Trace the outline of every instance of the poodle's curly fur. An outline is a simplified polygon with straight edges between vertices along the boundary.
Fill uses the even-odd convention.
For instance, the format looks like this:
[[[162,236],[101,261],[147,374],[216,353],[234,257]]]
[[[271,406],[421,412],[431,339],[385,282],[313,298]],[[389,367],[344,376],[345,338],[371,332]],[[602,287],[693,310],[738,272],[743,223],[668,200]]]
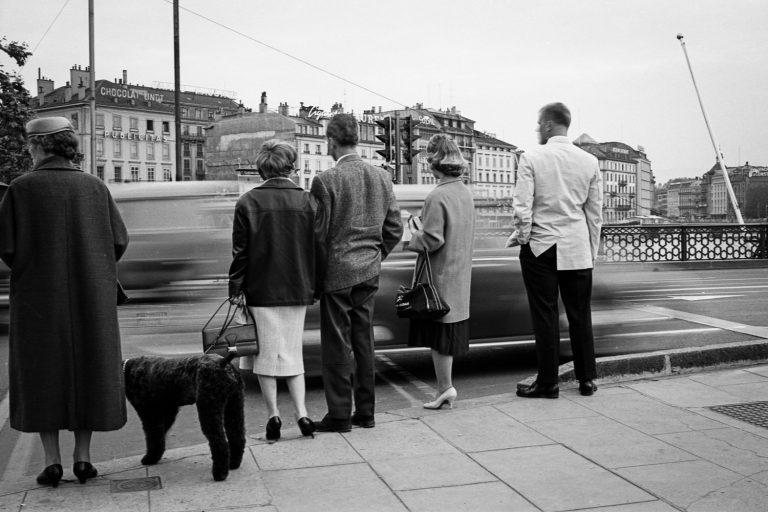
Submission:
[[[212,472],[214,480],[219,481],[226,479],[230,469],[237,469],[241,463],[245,446],[244,400],[244,384],[240,373],[229,363],[231,357],[225,358],[215,355],[203,355],[192,357],[173,359],[143,356],[124,360],[125,391],[127,399],[135,409],[142,423],[146,442],[146,455],[141,459],[142,464],[149,465],[157,463],[164,455],[166,435],[174,422],[180,406],[196,404],[201,428],[209,443],[213,462]]]

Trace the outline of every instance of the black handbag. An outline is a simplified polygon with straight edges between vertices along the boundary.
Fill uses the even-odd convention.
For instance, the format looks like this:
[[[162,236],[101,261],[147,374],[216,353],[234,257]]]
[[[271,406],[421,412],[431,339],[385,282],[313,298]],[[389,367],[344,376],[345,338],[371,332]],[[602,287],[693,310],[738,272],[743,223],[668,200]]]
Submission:
[[[436,319],[444,316],[449,313],[450,307],[440,296],[434,284],[428,252],[424,251],[419,257],[411,286],[400,285],[396,295],[395,303],[397,315],[402,318]],[[425,282],[420,281],[425,273]]]
[[[204,353],[214,353],[226,357],[230,352],[236,357],[259,354],[259,345],[255,321],[241,296],[234,304],[229,299],[225,299],[202,328],[203,347]],[[229,305],[222,323],[217,327],[211,325],[223,307],[227,302]],[[248,324],[233,323],[238,309],[242,309],[248,320]]]

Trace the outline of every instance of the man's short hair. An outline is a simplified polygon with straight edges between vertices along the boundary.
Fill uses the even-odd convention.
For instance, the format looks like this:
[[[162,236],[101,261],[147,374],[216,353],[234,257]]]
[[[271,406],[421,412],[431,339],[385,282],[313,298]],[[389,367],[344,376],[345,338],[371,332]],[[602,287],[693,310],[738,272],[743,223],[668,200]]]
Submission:
[[[559,102],[558,102],[548,104],[541,108],[540,113],[542,120],[551,121],[556,124],[569,128],[571,121],[571,113],[567,106]]]
[[[255,160],[257,168],[262,174],[265,179],[276,177],[286,177],[294,172],[294,165],[297,158],[297,152],[293,145],[287,142],[276,139],[271,139],[264,142],[258,151]]]
[[[326,136],[332,139],[341,146],[356,146],[358,143],[358,124],[355,118],[349,114],[338,114],[333,116],[328,125],[326,131]]]

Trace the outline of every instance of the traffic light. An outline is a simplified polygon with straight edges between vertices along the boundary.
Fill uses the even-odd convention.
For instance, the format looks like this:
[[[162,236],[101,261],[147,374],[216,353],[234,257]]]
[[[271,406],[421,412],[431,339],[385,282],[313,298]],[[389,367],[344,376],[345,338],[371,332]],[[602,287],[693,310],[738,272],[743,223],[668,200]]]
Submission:
[[[394,149],[395,143],[394,139],[395,131],[394,120],[390,117],[384,117],[386,118],[376,120],[376,124],[382,128],[384,132],[375,136],[384,143],[384,149],[375,151],[379,154],[388,162],[394,160]]]
[[[403,124],[400,131],[403,151],[403,163],[406,164],[411,165],[415,157],[421,150],[413,146],[420,137],[416,132],[416,125],[418,125],[418,121],[411,116],[407,116],[403,121]]]

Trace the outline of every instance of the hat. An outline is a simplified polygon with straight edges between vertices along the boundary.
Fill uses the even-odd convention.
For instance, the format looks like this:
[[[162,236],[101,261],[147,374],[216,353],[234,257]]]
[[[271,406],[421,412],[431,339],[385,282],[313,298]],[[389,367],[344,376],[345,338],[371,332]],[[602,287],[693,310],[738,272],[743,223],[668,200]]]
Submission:
[[[43,118],[33,119],[26,124],[26,131],[28,136],[41,136],[48,135],[65,131],[74,131],[73,127],[67,118],[63,117],[45,117]]]

